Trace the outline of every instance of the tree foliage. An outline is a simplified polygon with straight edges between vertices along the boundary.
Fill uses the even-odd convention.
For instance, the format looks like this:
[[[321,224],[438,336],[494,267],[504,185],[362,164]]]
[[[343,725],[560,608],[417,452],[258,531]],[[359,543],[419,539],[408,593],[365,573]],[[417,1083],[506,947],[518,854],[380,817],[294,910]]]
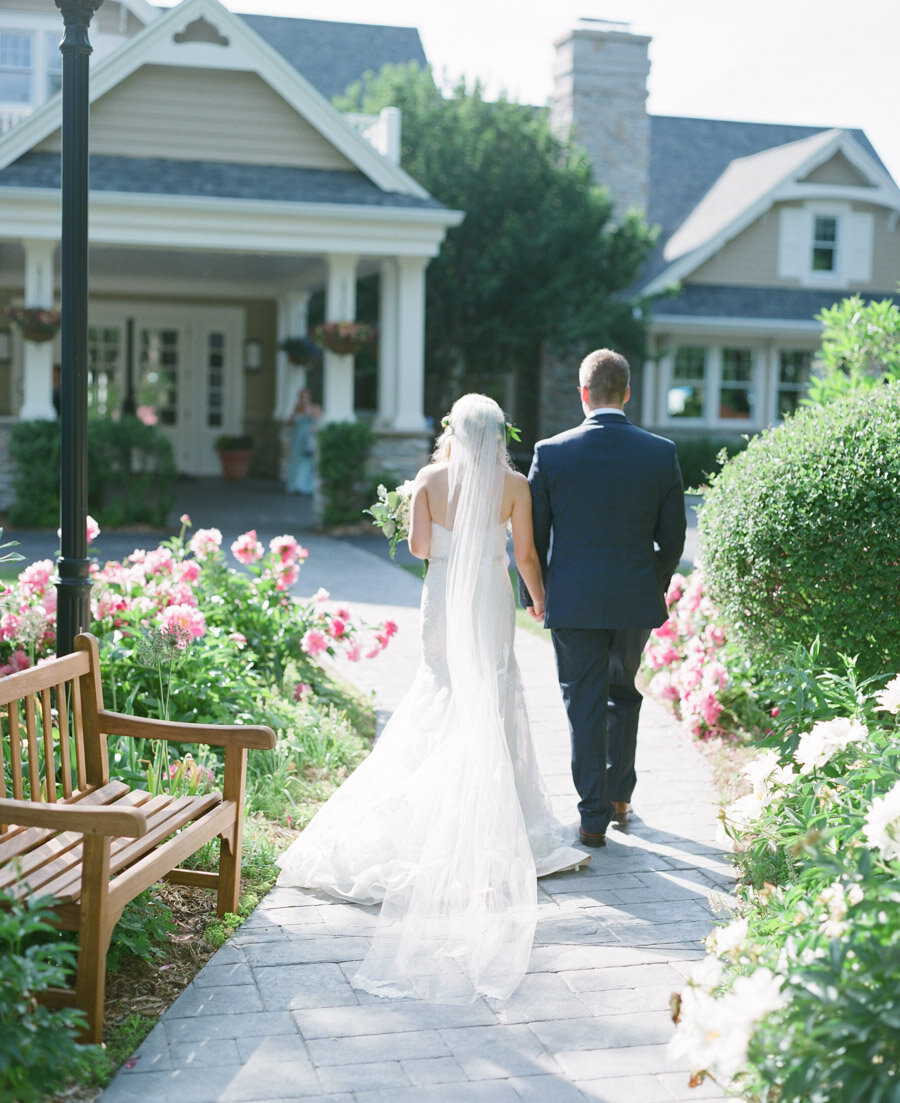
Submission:
[[[401,165],[447,208],[466,212],[462,225],[449,230],[440,254],[429,266],[427,277],[426,354],[429,412],[438,414],[467,383],[514,371],[525,388],[535,385],[542,345],[560,353],[588,345],[611,344],[632,355],[643,349],[644,324],[624,290],[636,280],[654,240],[638,214],[628,214],[618,225],[612,221],[612,201],[607,191],[592,183],[590,161],[573,144],[559,140],[551,131],[546,111],[502,99],[487,102],[479,85],[460,82],[445,96],[430,72],[413,65],[387,67],[378,74],[369,73],[337,103],[342,110],[374,113],[391,104],[403,111]]]

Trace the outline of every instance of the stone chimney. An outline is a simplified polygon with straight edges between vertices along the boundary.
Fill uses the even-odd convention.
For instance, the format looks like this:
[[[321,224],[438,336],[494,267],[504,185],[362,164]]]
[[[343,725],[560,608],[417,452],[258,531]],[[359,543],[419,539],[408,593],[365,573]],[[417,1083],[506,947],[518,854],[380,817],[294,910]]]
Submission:
[[[648,197],[649,151],[649,119],[646,111],[649,37],[631,34],[629,24],[584,18],[580,20],[574,29],[555,42],[554,87],[550,102],[551,126],[560,137],[567,137],[574,127],[575,139],[587,152],[593,162],[595,182],[609,188],[615,204],[614,216],[617,221],[631,208],[646,212]]]

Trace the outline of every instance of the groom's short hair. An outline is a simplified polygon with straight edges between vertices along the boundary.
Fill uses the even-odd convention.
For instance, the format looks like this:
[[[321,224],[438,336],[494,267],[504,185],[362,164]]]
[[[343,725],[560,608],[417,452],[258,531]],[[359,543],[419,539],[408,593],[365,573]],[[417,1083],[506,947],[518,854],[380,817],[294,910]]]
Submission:
[[[579,371],[579,385],[588,389],[593,406],[613,405],[620,406],[624,403],[625,397],[630,381],[630,367],[624,356],[612,350],[604,348],[589,353],[581,363]]]

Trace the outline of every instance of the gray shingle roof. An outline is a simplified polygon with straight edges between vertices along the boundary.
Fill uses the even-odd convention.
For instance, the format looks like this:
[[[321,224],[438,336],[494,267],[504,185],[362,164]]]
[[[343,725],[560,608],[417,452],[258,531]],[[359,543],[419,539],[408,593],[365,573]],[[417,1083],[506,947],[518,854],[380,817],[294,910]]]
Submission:
[[[650,259],[641,280],[644,285],[664,268],[663,251],[665,244],[733,161],[821,133],[831,128],[661,116],[650,116],[650,149],[648,222],[661,227],[659,242]],[[849,131],[866,152],[882,163],[862,130]]]
[[[653,316],[701,317],[747,319],[776,319],[812,321],[817,313],[854,293],[854,289],[838,288],[830,291],[826,289],[782,288],[702,284],[686,284],[675,297],[661,297],[654,300],[651,308]],[[893,298],[895,293],[865,291],[865,298],[876,300]]]
[[[379,71],[385,64],[404,64],[413,60],[424,68],[427,63],[418,30],[414,28],[348,23],[263,15],[241,14],[241,18],[258,34],[280,53],[328,99],[342,93],[367,70]]]
[[[92,191],[138,192],[148,194],[197,195],[226,198],[315,203],[330,203],[418,209],[442,209],[442,205],[433,199],[383,191],[360,172],[356,172],[204,161],[183,161],[160,158],[134,158],[95,154],[90,161],[90,186]],[[60,185],[60,155],[55,153],[28,152],[0,172],[0,187],[25,187],[58,189]]]

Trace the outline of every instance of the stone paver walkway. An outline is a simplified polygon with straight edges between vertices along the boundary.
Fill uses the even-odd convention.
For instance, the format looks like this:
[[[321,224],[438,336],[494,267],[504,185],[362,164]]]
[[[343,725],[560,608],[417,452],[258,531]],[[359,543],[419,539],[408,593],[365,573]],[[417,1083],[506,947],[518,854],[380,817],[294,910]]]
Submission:
[[[384,1000],[351,989],[348,979],[364,955],[376,910],[276,887],[170,1008],[129,1063],[101,1096],[102,1103],[207,1103],[320,1100],[330,1103],[512,1103],[523,1099],[549,1103],[657,1103],[725,1098],[713,1084],[689,1090],[687,1071],[667,1060],[666,1044],[673,1031],[667,1007],[716,919],[711,901],[730,892],[733,871],[716,840],[714,794],[705,761],[663,708],[647,700],[642,714],[634,820],[625,831],[611,832],[606,849],[595,852],[588,869],[539,881],[539,921],[529,972],[511,1000],[483,1000],[466,1007],[437,1006],[414,1000]],[[303,535],[311,553],[297,590],[311,594],[322,584],[368,620],[396,619],[401,630],[380,660],[346,666],[346,673],[375,698],[382,723],[408,686],[418,655],[418,579],[352,542]],[[576,834],[576,801],[569,772],[565,719],[548,640],[520,630],[516,646],[540,760],[560,818]]]

